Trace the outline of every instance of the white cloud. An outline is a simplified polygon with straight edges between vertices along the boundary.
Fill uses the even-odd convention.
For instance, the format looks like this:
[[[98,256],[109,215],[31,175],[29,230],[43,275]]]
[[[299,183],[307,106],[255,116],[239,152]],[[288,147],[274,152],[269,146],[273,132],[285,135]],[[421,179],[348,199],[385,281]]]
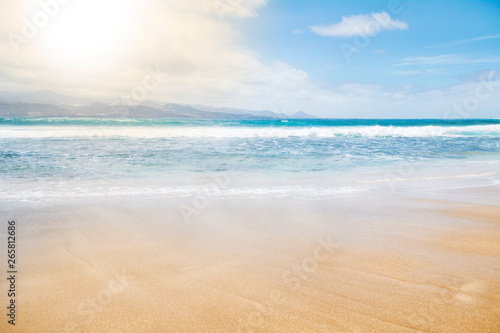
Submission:
[[[451,54],[446,55],[430,56],[411,57],[403,59],[401,62],[396,64],[395,66],[431,66],[454,65],[459,65],[481,63],[500,63],[500,57],[478,58],[469,58],[457,55]]]
[[[237,32],[235,20],[226,20],[227,16],[244,17],[255,15],[266,2],[259,0],[232,0],[228,2],[236,5],[233,12],[227,12],[219,15],[212,0],[121,0],[134,2],[137,6],[126,41],[119,52],[112,55],[111,60],[93,68],[83,68],[55,62],[45,51],[43,39],[44,30],[16,53],[5,38],[0,40],[0,90],[24,91],[49,89],[68,94],[95,97],[104,96],[119,97],[143,82],[147,67],[158,68],[164,73],[162,85],[148,93],[147,99],[166,102],[235,107],[257,110],[268,109],[273,111],[293,113],[300,110],[323,117],[419,117],[438,118],[455,103],[461,103],[468,96],[473,96],[481,78],[472,78],[468,81],[448,88],[421,91],[422,87],[390,86],[363,83],[331,84],[314,80],[305,72],[281,61],[265,63],[254,52],[244,45],[245,39]],[[38,1],[18,0],[2,4],[0,15],[0,35],[10,31],[19,32],[23,17],[30,17],[39,9]],[[500,103],[500,82],[496,75],[495,81],[488,86],[493,91],[487,100],[482,100],[474,114],[480,117],[492,117],[497,114]],[[446,57],[435,59],[407,58],[406,63],[416,62],[441,63],[453,60]],[[66,14],[62,6],[56,19]],[[72,0],[68,5],[78,2],[89,0]],[[480,94],[485,95],[485,91],[481,87]]]
[[[373,36],[384,30],[405,30],[409,28],[407,23],[396,19],[392,19],[389,14],[383,12],[378,13],[362,14],[342,17],[342,21],[340,23],[329,25],[319,25],[310,27],[311,31],[322,36],[344,37],[363,36]]]
[[[422,75],[434,73],[439,72],[444,70],[442,69],[438,69],[435,68],[431,69],[419,69],[401,70],[390,73],[389,74],[393,75],[412,76]]]
[[[500,38],[500,35],[491,35],[489,36],[485,36],[468,39],[460,40],[439,45],[432,46],[426,48],[444,48],[459,45],[465,44],[478,41],[483,40],[493,39]]]
[[[39,28],[36,35],[26,40],[16,51],[6,38],[0,39],[0,90],[41,90],[50,89],[69,94],[81,93],[91,96],[118,96],[129,91],[144,80],[147,67],[158,68],[165,74],[165,80],[159,88],[149,92],[148,98],[159,98],[172,101],[196,102],[205,98],[213,100],[226,95],[252,74],[252,70],[269,71],[265,75],[270,78],[277,75],[273,66],[265,66],[257,60],[257,55],[243,45],[243,38],[236,29],[233,21],[226,21],[227,17],[241,18],[255,16],[258,10],[266,4],[268,0],[123,0],[134,9],[132,18],[127,17],[128,27],[120,36],[123,41],[119,48],[109,50],[104,58],[97,62],[83,66],[78,60],[55,54],[45,43],[46,37],[51,34],[51,29],[70,19],[81,6],[88,6],[88,0],[74,0],[63,6],[59,5],[57,12],[45,26]],[[21,0],[0,5],[0,34],[14,33],[23,37],[23,22],[30,21],[35,13],[44,13],[36,0]],[[123,8],[118,8],[112,15],[123,15]],[[80,58],[85,60],[87,52],[82,50]]]
[[[452,118],[488,118],[497,117],[500,100],[500,72],[493,70],[472,73],[463,78],[461,82],[442,88],[424,89],[420,86],[397,85],[391,86],[375,84],[355,83],[343,84],[327,87],[315,91],[316,96],[311,96],[311,108],[305,110],[310,110],[315,107],[320,110],[321,104],[327,104],[332,116],[338,117],[399,118],[431,118],[435,119]],[[328,111],[322,111],[325,116]]]

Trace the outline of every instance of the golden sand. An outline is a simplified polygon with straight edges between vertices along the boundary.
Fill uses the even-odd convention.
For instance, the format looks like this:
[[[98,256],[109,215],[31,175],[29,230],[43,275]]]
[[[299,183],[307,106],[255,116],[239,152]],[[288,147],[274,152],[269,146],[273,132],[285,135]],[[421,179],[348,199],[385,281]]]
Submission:
[[[370,207],[346,220],[344,214],[333,217],[336,207],[330,213],[325,203],[289,203],[287,209],[273,211],[274,206],[255,201],[214,207],[193,224],[181,223],[175,205],[166,207],[156,204],[136,210],[131,205],[102,203],[90,205],[41,207],[19,217],[19,288],[17,324],[14,330],[2,320],[0,327],[1,332],[325,332],[500,332],[500,240],[499,207],[470,204],[434,202],[418,214],[414,210],[386,211],[370,214]],[[323,215],[317,212],[323,206]]]

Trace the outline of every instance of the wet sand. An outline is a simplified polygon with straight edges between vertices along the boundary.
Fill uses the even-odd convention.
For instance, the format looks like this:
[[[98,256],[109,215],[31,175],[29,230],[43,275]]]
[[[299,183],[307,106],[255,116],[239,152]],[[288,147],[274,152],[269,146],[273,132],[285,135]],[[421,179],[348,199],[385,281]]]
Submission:
[[[308,332],[500,332],[500,205],[440,200],[421,200],[423,196],[392,194],[382,196],[348,197],[324,200],[274,199],[215,200],[186,223],[178,207],[186,200],[109,200],[56,203],[12,203],[1,207],[2,216],[18,221],[18,304],[15,330],[6,324],[5,315],[0,325],[1,332]],[[7,304],[7,296],[2,291],[1,304]],[[0,290],[5,291],[8,285],[2,280]]]

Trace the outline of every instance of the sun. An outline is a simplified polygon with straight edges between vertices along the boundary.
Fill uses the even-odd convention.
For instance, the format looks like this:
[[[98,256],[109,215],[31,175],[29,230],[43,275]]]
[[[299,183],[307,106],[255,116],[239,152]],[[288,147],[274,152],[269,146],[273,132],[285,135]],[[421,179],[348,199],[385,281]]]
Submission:
[[[79,0],[70,3],[55,16],[44,30],[41,45],[47,57],[56,64],[86,69],[104,66],[118,56],[126,46],[127,36],[134,21],[133,14],[136,1],[130,0]]]

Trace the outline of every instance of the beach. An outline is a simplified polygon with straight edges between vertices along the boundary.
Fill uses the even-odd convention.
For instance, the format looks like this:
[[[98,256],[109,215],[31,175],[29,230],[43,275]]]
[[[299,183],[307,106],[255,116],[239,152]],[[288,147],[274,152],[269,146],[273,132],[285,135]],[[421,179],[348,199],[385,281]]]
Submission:
[[[176,206],[161,200],[98,201],[49,204],[18,204],[1,214],[17,219],[18,227],[19,261],[18,332],[132,332],[137,331],[290,332],[440,332],[444,331],[495,332],[500,328],[500,254],[498,243],[500,236],[500,209],[498,205],[431,200],[409,196],[393,195],[382,199],[370,197],[363,198],[366,205],[359,207],[360,198],[313,201],[281,198],[272,202],[257,199],[214,202],[191,224],[184,223]]]
[[[0,3],[0,180],[0,333],[500,333],[500,1],[304,0],[5,0]]]
[[[253,138],[241,135],[252,130],[247,124],[237,137],[217,137],[181,137],[170,127],[155,127],[156,134],[140,127],[127,136],[122,129],[77,127],[78,131],[64,132],[65,125],[47,130],[45,122],[39,127],[6,127],[1,139],[10,148],[1,155],[10,164],[3,174],[0,213],[3,219],[2,245],[7,237],[7,221],[16,221],[16,328],[2,320],[0,331],[39,332],[471,332],[496,332],[500,330],[500,173],[497,149],[498,134],[489,128],[474,127],[478,134],[466,134],[472,129],[438,128],[439,134],[427,138],[428,128],[423,132],[411,127],[412,136],[401,136],[399,128],[376,128],[371,132],[364,128],[334,128],[334,132],[363,132],[365,136],[336,135],[319,138],[306,132],[328,133],[329,128],[299,127],[291,136],[283,127]],[[0,290],[8,290],[8,280],[2,279]],[[2,292],[0,301],[7,306],[9,298]]]

